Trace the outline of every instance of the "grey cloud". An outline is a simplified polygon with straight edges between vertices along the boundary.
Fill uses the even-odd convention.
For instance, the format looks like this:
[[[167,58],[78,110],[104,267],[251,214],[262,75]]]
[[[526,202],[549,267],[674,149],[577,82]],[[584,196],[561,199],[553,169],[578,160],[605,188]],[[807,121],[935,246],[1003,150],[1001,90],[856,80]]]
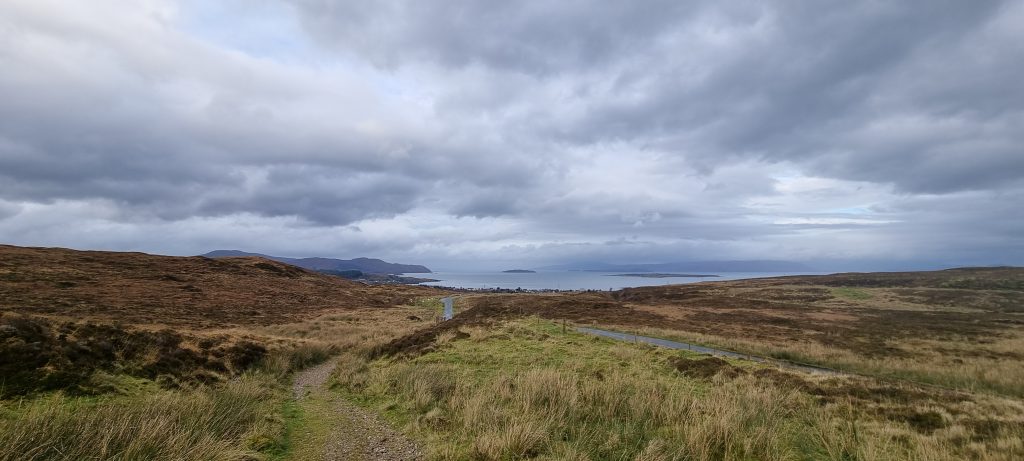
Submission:
[[[419,2],[388,1],[369,3],[322,0],[293,0],[301,11],[305,25],[318,36],[340,48],[350,49],[382,65],[397,66],[424,60],[447,66],[464,67],[477,64],[502,70],[539,74],[555,73],[598,65],[646,49],[653,36],[672,29],[680,17],[689,16],[702,7],[698,2],[655,1],[641,2],[607,2],[599,5],[583,1],[552,2],[536,1],[494,3],[480,0],[459,0],[442,6]]]
[[[989,187],[1013,174],[1009,166],[1021,167],[1019,150],[993,147],[971,161],[973,168],[966,170],[956,162],[942,161],[923,175],[939,180],[926,184],[906,175],[908,167],[927,162],[950,148],[937,140],[945,136],[943,120],[959,117],[972,140],[985,131],[993,116],[1017,118],[1024,103],[1014,89],[996,110],[975,111],[972,99],[954,99],[956,91],[976,87],[974,75],[1024,71],[1024,67],[1005,61],[991,62],[983,68],[965,69],[953,65],[960,57],[981,51],[972,48],[942,57],[941,50],[955,49],[1000,14],[996,4],[935,3],[891,5],[878,12],[857,11],[880,5],[848,2],[838,5],[780,9],[764,20],[772,24],[766,32],[735,50],[726,50],[721,62],[711,61],[707,75],[694,85],[673,78],[674,65],[654,62],[646,71],[652,73],[638,102],[602,104],[578,122],[575,132],[600,139],[610,135],[620,139],[649,139],[657,148],[687,152],[688,159],[712,168],[746,155],[773,161],[796,161],[831,177],[888,182],[910,191],[942,191]],[[891,142],[855,134],[889,115],[913,115],[931,124],[914,144]],[[1021,145],[1022,124],[1014,121],[1012,129],[996,133],[995,143],[1006,146]],[[919,94],[918,81],[942,81],[947,94]],[[950,154],[960,160],[980,154],[976,149]],[[1002,45],[1021,37],[1005,37]]]
[[[474,217],[479,218],[515,215],[524,210],[521,199],[515,191],[477,191],[457,202],[451,210],[452,214],[458,217]]]
[[[993,30],[1007,16],[1022,14],[1013,2],[906,2],[895,4],[852,2],[789,2],[730,4],[703,2],[614,2],[598,8],[585,2],[557,3],[532,2],[495,4],[467,0],[444,8],[409,1],[369,5],[349,2],[297,1],[307,26],[330,47],[359,53],[385,65],[437,65],[458,69],[477,64],[493,72],[479,77],[506,85],[508,71],[534,75],[516,84],[515,101],[474,108],[507,116],[508,104],[522,105],[532,86],[541,95],[550,85],[570,89],[561,105],[538,99],[512,114],[506,125],[553,141],[588,145],[612,140],[684,155],[689,163],[708,171],[742,157],[797,162],[812,171],[837,178],[886,182],[910,192],[939,192],[990,188],[1015,179],[1022,168],[1024,94],[1014,82],[1024,73],[1023,33],[1009,29]],[[911,139],[890,139],[870,133],[873,123],[900,116],[917,117],[925,126]],[[950,118],[959,121],[960,139],[951,139],[945,125]],[[450,97],[460,99],[461,89],[454,88]],[[994,51],[999,58],[979,58]],[[495,87],[490,94],[509,93]]]
[[[425,185],[410,178],[377,173],[371,174],[349,172],[302,165],[293,165],[270,168],[257,183],[243,191],[231,191],[227,194],[219,195],[212,193],[197,207],[200,214],[217,215],[230,214],[239,210],[245,210],[268,216],[296,216],[320,225],[333,225],[346,224],[363,219],[393,216],[412,209],[416,202],[416,197],[426,190]]]
[[[317,48],[299,57],[246,52],[206,40],[174,16],[191,6],[162,0],[128,5],[100,3],[88,9],[55,0],[42,10],[26,0],[13,0],[0,9],[0,240],[42,244],[79,241],[96,246],[198,252],[239,239],[264,252],[300,255],[350,251],[453,261],[630,258],[655,262],[669,258],[713,259],[885,257],[887,253],[919,259],[941,251],[965,261],[999,256],[1024,261],[1019,236],[1024,230],[1015,212],[1024,190],[1024,28],[1021,2],[912,1],[899,3],[826,1],[730,2],[491,2],[463,0],[452,3],[283,0],[297,15],[296,31],[308,34]],[[192,243],[157,242],[146,236],[163,225]],[[93,232],[74,236],[55,223],[64,213]],[[243,48],[259,50],[265,37],[255,37]],[[822,182],[806,188],[793,178]]]
[[[17,204],[4,201],[0,199],[0,221],[16,215],[21,212],[22,207]]]
[[[18,39],[0,46],[0,62],[6,70],[0,80],[0,197],[13,200],[36,201],[107,199],[121,204],[131,213],[176,220],[195,215],[250,213],[267,216],[291,216],[322,225],[335,225],[397,214],[411,209],[435,181],[455,177],[483,185],[527,185],[534,179],[536,166],[510,155],[494,156],[479,152],[492,148],[473,140],[449,140],[447,126],[436,132],[421,127],[374,96],[334,86],[339,81],[304,70],[295,71],[202,46],[146,17],[116,18],[110,31],[94,25],[37,16],[14,5],[9,19],[23,21],[23,27],[4,29]],[[50,43],[46,55],[34,55],[17,43]],[[266,173],[266,181],[254,190],[248,180],[253,171]],[[379,124],[384,130],[363,130],[359,124]],[[120,27],[141,34],[127,41]],[[81,71],[72,71],[62,63],[78,63]]]

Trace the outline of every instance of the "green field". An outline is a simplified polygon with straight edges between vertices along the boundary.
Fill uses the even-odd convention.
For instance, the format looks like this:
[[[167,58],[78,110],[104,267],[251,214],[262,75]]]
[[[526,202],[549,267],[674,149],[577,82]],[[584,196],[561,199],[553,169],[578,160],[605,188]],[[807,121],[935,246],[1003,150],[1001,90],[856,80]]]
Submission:
[[[336,389],[367,407],[385,414],[392,422],[426,443],[434,459],[682,459],[705,460],[736,459],[895,459],[955,459],[988,453],[957,446],[950,440],[965,427],[956,427],[946,411],[904,389],[873,403],[881,412],[865,411],[858,397],[882,388],[857,378],[814,378],[781,372],[748,362],[730,362],[686,353],[602,339],[564,331],[557,323],[525,318],[492,328],[468,328],[459,340],[454,333],[439,338],[437,349],[415,358],[370,361],[350,354],[338,369]],[[1021,447],[1007,434],[1007,445]]]

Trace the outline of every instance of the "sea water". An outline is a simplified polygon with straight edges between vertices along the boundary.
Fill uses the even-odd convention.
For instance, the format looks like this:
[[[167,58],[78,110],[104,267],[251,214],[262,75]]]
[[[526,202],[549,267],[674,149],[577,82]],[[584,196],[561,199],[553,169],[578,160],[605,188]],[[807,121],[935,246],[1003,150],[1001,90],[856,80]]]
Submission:
[[[427,282],[422,285],[472,289],[572,290],[616,290],[630,287],[653,286],[675,284],[694,283],[704,281],[729,280],[796,275],[814,275],[819,273],[767,272],[739,272],[701,273],[701,275],[714,274],[718,277],[682,277],[660,278],[625,276],[615,276],[623,272],[559,271],[538,271],[534,273],[477,272],[436,272],[429,274],[404,274],[409,276],[435,279],[439,282]]]

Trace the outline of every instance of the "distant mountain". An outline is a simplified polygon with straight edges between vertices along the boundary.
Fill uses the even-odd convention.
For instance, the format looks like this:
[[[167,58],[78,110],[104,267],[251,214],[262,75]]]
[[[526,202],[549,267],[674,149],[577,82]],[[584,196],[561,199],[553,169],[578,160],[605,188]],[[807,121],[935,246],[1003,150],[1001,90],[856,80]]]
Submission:
[[[358,258],[350,260],[316,257],[310,258],[290,258],[245,252],[237,250],[215,250],[201,256],[212,258],[237,257],[256,256],[316,271],[326,272],[335,271],[359,271],[369,274],[431,273],[432,271],[425,266],[390,263],[379,259],[363,258]]]
[[[767,260],[745,260],[741,261],[700,261],[647,264],[612,264],[600,262],[587,262],[547,266],[539,269],[543,270],[596,271],[609,272],[812,272],[814,269],[803,263],[789,261]]]

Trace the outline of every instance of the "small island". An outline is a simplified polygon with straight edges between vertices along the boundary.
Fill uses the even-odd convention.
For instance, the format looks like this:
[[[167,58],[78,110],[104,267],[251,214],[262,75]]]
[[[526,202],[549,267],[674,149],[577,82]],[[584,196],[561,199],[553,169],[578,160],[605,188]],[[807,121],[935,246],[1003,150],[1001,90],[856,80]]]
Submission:
[[[537,272],[532,270],[518,269],[510,269],[512,270],[507,270],[501,271],[504,273],[535,273]]]
[[[608,276],[631,277],[654,278],[702,278],[719,277],[719,275],[705,274],[686,274],[664,273],[630,273],[628,274],[608,274]]]

